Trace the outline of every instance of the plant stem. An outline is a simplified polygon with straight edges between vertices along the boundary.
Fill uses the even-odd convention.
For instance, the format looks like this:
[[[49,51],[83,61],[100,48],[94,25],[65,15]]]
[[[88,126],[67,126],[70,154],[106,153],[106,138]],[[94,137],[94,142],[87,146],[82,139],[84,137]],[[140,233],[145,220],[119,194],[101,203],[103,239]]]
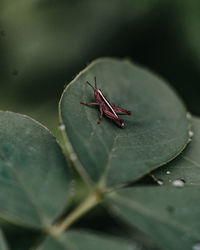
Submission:
[[[101,202],[101,194],[98,190],[94,192],[83,201],[77,208],[62,221],[59,223],[51,227],[46,231],[52,235],[58,235],[62,233],[67,229],[77,220],[91,209]]]
[[[74,166],[75,168],[78,172],[86,184],[90,185],[91,186],[92,184],[90,179],[88,175],[84,169],[79,165],[81,165],[72,147],[68,137],[65,130],[65,128],[64,126],[61,130],[61,132],[63,143],[64,144],[62,148],[63,148],[63,152],[65,155],[68,162],[70,166]]]

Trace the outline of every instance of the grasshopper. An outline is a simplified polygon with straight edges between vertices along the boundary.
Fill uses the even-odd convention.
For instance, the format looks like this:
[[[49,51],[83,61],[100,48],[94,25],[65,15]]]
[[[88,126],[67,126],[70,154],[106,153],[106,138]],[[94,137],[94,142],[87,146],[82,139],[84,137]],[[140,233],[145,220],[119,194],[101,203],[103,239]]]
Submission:
[[[131,111],[128,111],[122,108],[115,106],[115,104],[114,103],[110,103],[103,94],[101,90],[97,88],[96,77],[94,77],[95,87],[89,82],[87,81],[86,83],[91,86],[94,91],[94,97],[96,101],[97,102],[91,102],[83,103],[85,102],[80,102],[80,104],[89,105],[98,105],[100,109],[100,116],[98,122],[98,124],[100,124],[102,119],[103,114],[114,122],[120,127],[123,128],[125,127],[124,120],[120,119],[117,114],[117,113],[123,115],[131,115]]]

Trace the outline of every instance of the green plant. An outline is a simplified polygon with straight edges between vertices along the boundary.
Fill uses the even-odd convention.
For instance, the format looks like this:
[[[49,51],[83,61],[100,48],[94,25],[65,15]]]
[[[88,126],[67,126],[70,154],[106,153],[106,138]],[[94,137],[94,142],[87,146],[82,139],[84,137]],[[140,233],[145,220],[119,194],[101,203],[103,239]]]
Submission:
[[[105,59],[95,60],[69,84],[64,91],[59,104],[60,129],[63,136],[62,149],[47,129],[27,116],[9,112],[0,112],[0,211],[2,229],[0,249],[14,249],[36,249],[40,250],[69,249],[147,249],[186,250],[194,248],[200,241],[199,181],[199,156],[198,152],[199,138],[199,119],[190,117],[183,104],[175,93],[164,81],[147,70],[137,66],[127,60]],[[125,118],[126,127],[122,130],[104,116],[101,125],[97,124],[99,112],[96,108],[80,105],[80,101],[87,101],[94,98],[91,90],[84,82],[93,80],[97,76],[98,85],[109,99],[123,107],[132,111],[132,115]],[[182,151],[191,140],[194,132],[194,136],[187,150]],[[94,223],[102,224],[100,230]],[[82,217],[86,219],[79,224]],[[113,223],[119,228],[113,228]],[[191,132],[191,123],[194,127]],[[21,235],[16,237],[18,231]],[[76,184],[72,185],[74,179]],[[98,220],[94,217],[99,216]]]

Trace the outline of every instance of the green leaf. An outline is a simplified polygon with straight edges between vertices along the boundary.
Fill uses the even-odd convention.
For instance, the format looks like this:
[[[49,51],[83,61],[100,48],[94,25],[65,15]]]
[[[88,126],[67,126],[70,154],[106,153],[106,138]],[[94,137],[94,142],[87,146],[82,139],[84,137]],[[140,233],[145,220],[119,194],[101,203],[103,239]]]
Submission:
[[[160,168],[152,173],[156,180],[160,181],[165,185],[167,185],[176,184],[176,180],[182,181],[182,184],[187,185],[195,186],[199,186],[200,184],[200,157],[199,153],[200,143],[200,119],[198,118],[193,118],[193,126],[191,131],[191,135],[193,135],[191,139],[192,140],[188,146],[175,160],[171,162],[167,165]]]
[[[184,35],[183,38],[185,41],[184,45],[189,47],[190,48],[189,52],[192,52],[193,60],[193,62],[196,62],[199,68],[200,58],[200,37],[198,33],[199,29],[199,25],[200,19],[199,14],[200,2],[195,0],[196,1],[183,1],[181,2],[177,1],[178,12],[177,14],[181,16],[180,21],[182,33]]]
[[[65,125],[67,135],[81,163],[74,161],[77,168],[84,168],[85,174],[91,180],[95,182],[101,181],[105,185],[110,186],[117,185],[138,179],[153,169],[169,161],[179,154],[185,146],[188,140],[188,134],[189,122],[186,118],[186,110],[182,103],[174,92],[164,81],[148,71],[128,61],[123,61],[112,59],[101,59],[95,61],[79,74],[67,87],[64,92],[60,102],[60,115],[62,120]],[[99,113],[98,108],[81,105],[80,101],[87,102],[94,101],[93,90],[86,83],[86,81],[94,83],[94,76],[97,76],[97,85],[109,100],[119,106],[132,111],[132,115],[123,117],[126,125],[125,129],[121,129],[108,119],[103,117],[101,124],[97,124]],[[66,147],[70,148],[67,140]]]
[[[2,72],[5,76],[4,82],[12,84],[12,89],[19,85],[24,87],[31,84],[36,85],[44,90],[43,85],[48,86],[48,91],[54,90],[55,82],[62,83],[67,75],[70,79],[72,74],[74,74],[74,68],[80,67],[80,64],[88,60],[94,53],[95,49],[105,49],[105,44],[112,39],[113,34],[117,34],[119,28],[131,21],[144,17],[160,2],[157,0],[152,0],[134,1],[124,0],[123,3],[119,0],[106,1],[106,0],[92,2],[89,0],[82,2],[55,1],[55,0],[48,1],[34,0],[29,1],[23,0],[19,0],[17,4],[11,0],[5,1],[0,9],[1,23],[0,30],[3,35],[2,44],[3,49],[2,64],[5,68]],[[101,38],[101,43],[97,42]],[[36,95],[40,95],[38,90]],[[23,26],[23,29],[18,28]],[[113,32],[110,32],[111,28]]]
[[[2,225],[3,231],[8,244],[9,244],[9,249],[14,250],[26,250],[31,248],[42,236],[43,238],[43,233],[41,230],[37,230],[30,228],[18,226],[11,224],[4,224],[6,225]]]
[[[119,241],[119,239],[112,237],[110,237],[99,234],[98,235],[90,232],[81,231],[77,231],[73,230],[75,231],[69,231],[60,235],[56,237],[48,237],[46,240],[37,250],[63,250],[67,249],[86,250],[103,250],[101,249],[108,250],[137,250],[138,248],[130,243],[127,242]]]
[[[0,228],[0,250],[8,250],[9,249],[7,245],[7,243],[4,237],[2,230]]]
[[[31,227],[41,228],[50,225],[64,209],[69,196],[71,177],[63,154],[56,141],[46,128],[35,121],[25,116],[10,112],[0,112],[0,200],[0,216],[10,222]]]
[[[159,244],[162,249],[169,250],[175,250],[179,249],[183,250],[194,249],[193,246],[200,243],[200,201],[199,197],[200,189],[199,187],[190,187],[184,188],[166,187],[158,187],[128,188],[122,189],[115,193],[111,193],[107,198],[107,201],[120,218],[121,217],[129,224],[137,227],[148,234]]]

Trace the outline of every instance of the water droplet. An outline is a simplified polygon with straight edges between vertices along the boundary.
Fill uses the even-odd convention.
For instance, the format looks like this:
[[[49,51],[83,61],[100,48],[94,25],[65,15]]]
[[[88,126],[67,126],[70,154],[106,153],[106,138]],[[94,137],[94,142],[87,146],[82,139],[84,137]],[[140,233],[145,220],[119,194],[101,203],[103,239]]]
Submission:
[[[190,112],[187,112],[186,117],[187,119],[191,119],[192,117]]]
[[[192,139],[190,137],[188,140],[188,143],[192,141]]]
[[[159,185],[163,185],[164,182],[162,181],[164,180],[158,179],[157,182]]]
[[[70,156],[71,160],[74,161],[78,158],[77,157],[75,153],[71,153]]]
[[[200,242],[196,244],[192,247],[192,250],[200,250]]]
[[[92,132],[91,131],[90,136],[93,136],[94,134],[94,132]]]
[[[176,179],[178,180],[173,180],[172,183],[173,186],[178,187],[183,187],[185,184],[184,180],[180,179]]]
[[[189,133],[189,137],[193,137],[194,133],[194,132],[190,130]]]
[[[60,130],[63,131],[65,130],[65,125],[64,124],[60,124],[59,127]]]
[[[172,173],[170,171],[166,171],[166,174],[169,175]]]

